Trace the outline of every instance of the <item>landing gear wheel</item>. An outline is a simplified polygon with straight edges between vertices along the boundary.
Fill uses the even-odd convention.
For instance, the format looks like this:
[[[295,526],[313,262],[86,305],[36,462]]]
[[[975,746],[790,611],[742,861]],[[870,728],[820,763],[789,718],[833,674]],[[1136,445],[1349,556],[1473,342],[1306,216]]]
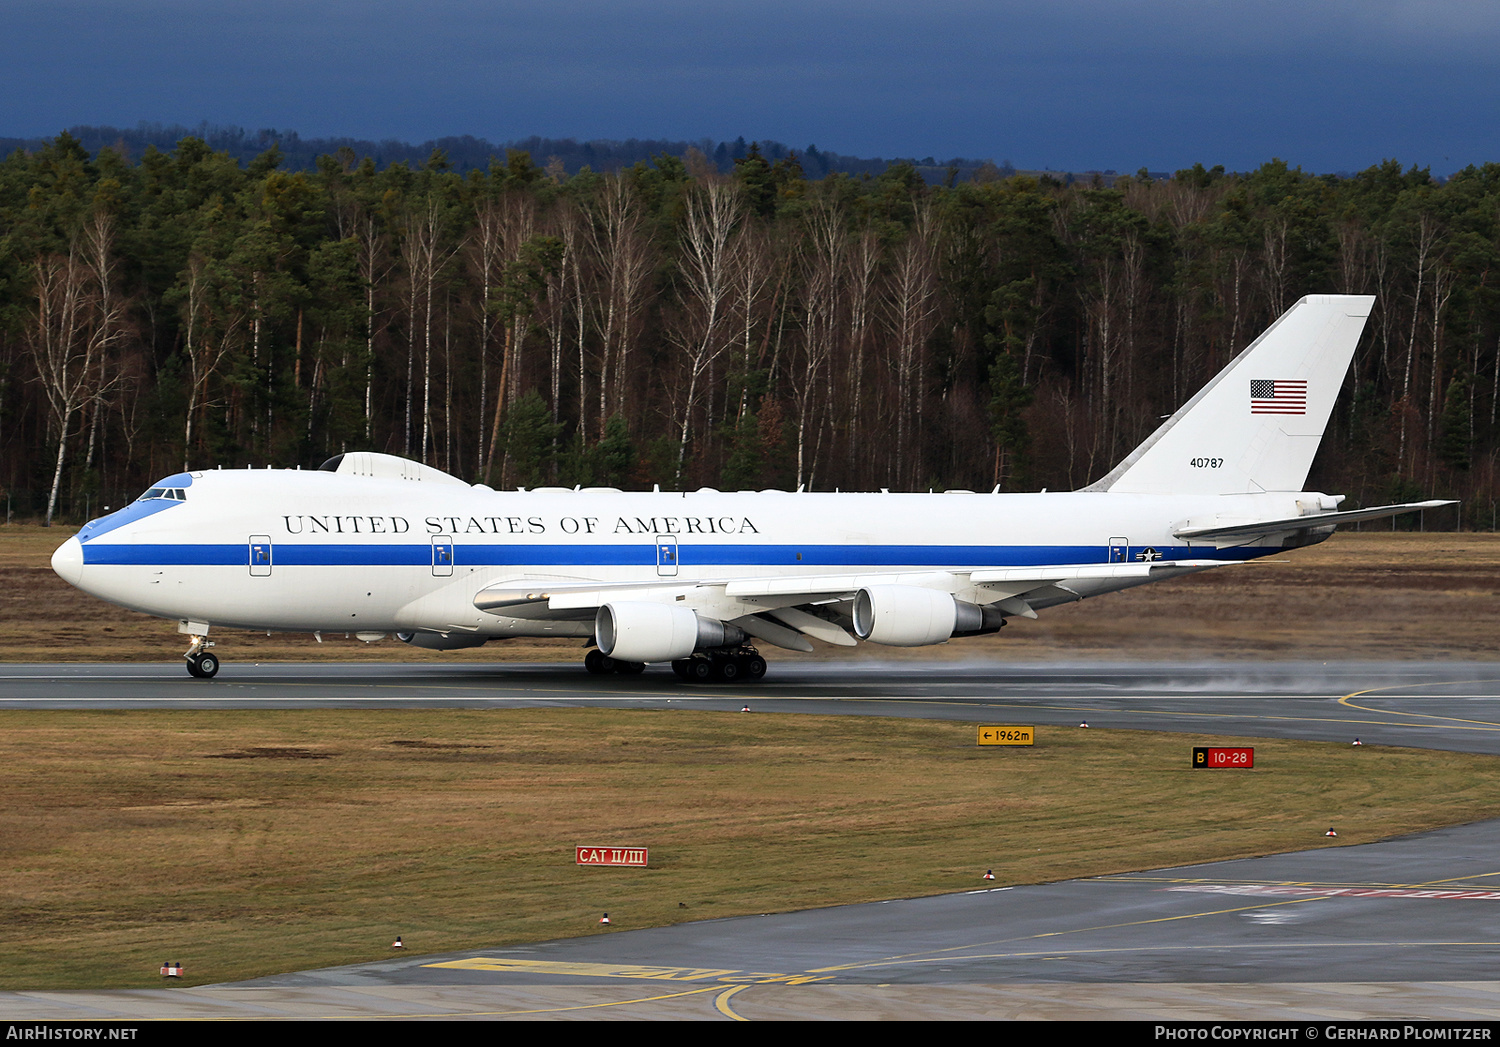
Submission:
[[[621,661],[610,659],[614,662],[615,672],[621,675],[638,675],[644,672],[646,667],[645,663],[637,662]]]
[[[589,673],[599,675],[608,674],[614,671],[617,663],[595,647],[587,653],[584,662],[585,668]]]
[[[684,681],[688,681],[692,679],[691,672],[691,660],[687,659],[680,659],[672,662],[672,668],[677,677]]]
[[[713,675],[716,680],[727,683],[733,683],[738,681],[742,674],[741,664],[738,659],[733,658],[715,659],[713,666]]]
[[[705,659],[690,659],[687,664],[687,679],[693,682],[707,682],[713,675],[713,664]]]
[[[748,682],[756,682],[763,678],[767,670],[767,662],[758,655],[751,655],[743,660],[742,671],[744,679]]]
[[[195,678],[204,679],[212,679],[220,669],[220,663],[216,656],[210,653],[201,653],[187,659],[186,664],[188,673]]]

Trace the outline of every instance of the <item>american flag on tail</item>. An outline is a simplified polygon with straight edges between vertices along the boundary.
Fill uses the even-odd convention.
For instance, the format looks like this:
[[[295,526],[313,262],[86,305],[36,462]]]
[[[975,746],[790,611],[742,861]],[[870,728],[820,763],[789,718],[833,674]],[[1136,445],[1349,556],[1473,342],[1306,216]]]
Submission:
[[[1250,402],[1251,414],[1305,415],[1307,406],[1307,380],[1265,380],[1250,381]]]

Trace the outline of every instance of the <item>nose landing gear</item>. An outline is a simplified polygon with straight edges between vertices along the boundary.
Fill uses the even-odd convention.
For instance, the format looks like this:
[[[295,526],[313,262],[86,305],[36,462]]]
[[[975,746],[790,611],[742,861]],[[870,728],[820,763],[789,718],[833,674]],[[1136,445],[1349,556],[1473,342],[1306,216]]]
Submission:
[[[202,636],[194,635],[189,649],[184,655],[187,670],[190,676],[200,679],[211,679],[219,672],[220,662],[217,656],[205,650],[215,645]]]

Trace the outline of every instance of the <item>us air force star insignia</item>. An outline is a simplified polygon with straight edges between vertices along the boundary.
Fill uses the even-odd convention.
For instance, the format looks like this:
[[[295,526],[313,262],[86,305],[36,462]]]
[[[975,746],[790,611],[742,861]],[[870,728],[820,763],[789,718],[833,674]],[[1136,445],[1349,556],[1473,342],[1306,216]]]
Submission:
[[[1152,547],[1147,547],[1136,555],[1135,559],[1139,561],[1148,562],[1154,561],[1160,559],[1161,555],[1159,551]]]

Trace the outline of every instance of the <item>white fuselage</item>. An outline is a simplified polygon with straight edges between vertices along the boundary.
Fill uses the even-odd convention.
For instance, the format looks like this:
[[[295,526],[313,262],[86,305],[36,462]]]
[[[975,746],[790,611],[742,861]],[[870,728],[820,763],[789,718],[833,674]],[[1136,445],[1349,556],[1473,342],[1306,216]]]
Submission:
[[[513,618],[475,608],[478,591],[508,581],[600,582],[602,587],[649,584],[650,599],[679,600],[698,583],[832,574],[929,575],[944,570],[1165,560],[1245,560],[1282,548],[1280,541],[1223,547],[1174,539],[1174,529],[1297,515],[1316,494],[1154,495],[1109,493],[967,494],[658,493],[552,490],[508,493],[485,488],[344,475],[324,471],[238,470],[179,474],[180,498],[147,499],[89,525],[53,558],[60,575],[87,592],[132,610],[186,622],[282,631],[394,632],[421,630],[489,637],[591,634],[592,621]],[[1104,578],[1072,584],[1066,600],[1124,588],[1138,580]],[[722,619],[757,607],[702,607]]]

